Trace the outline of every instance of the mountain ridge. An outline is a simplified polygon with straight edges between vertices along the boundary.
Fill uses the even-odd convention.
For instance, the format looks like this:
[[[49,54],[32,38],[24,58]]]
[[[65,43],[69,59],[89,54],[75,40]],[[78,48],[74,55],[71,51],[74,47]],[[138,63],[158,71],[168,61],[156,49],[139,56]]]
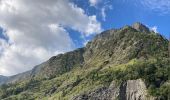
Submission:
[[[130,28],[135,29],[137,31],[147,33],[151,33],[152,31],[143,24],[139,22],[137,22],[132,25],[131,26],[127,25],[122,28],[118,29],[115,29],[107,30],[96,36],[95,35],[94,40],[95,38],[104,37],[104,35],[108,35],[105,33],[110,32],[115,32],[121,29]],[[28,70],[28,71],[20,73],[15,75],[9,76],[10,77],[18,75],[25,73],[29,73],[27,72],[31,71],[31,70]],[[32,71],[33,69],[35,69],[40,65],[42,65],[40,64],[34,67],[33,67]],[[77,50],[86,48],[84,47],[83,47],[81,48],[75,49]],[[49,60],[54,57],[57,57],[55,56],[54,56],[49,59]],[[92,42],[88,42],[87,45],[90,43]],[[62,55],[64,54],[60,54],[58,55]],[[168,40],[165,38],[164,38],[164,39]],[[43,64],[44,63],[46,62],[41,63]],[[0,76],[4,76],[2,75],[0,75]],[[71,50],[70,52],[72,52]],[[7,77],[6,75],[5,77]]]
[[[86,46],[87,47],[79,48],[77,49],[64,54],[60,54],[56,56],[51,57],[50,59],[46,61],[41,64],[40,64],[36,66],[32,68],[34,69],[25,72],[14,75],[9,77],[8,80],[5,81],[8,83],[12,83],[20,80],[23,81],[21,80],[28,78],[26,79],[30,79],[30,78],[35,76],[36,72],[37,71],[38,71],[37,73],[39,72],[41,68],[43,68],[44,65],[51,60],[57,57],[59,57],[66,54],[71,53],[75,51],[82,50],[88,48],[89,50],[88,46],[89,46],[91,42],[88,42]],[[132,30],[135,32],[140,32],[149,33],[153,32],[148,30],[150,29],[148,28],[144,25],[139,22],[134,23],[132,26],[126,26],[122,28],[118,29],[113,29],[105,31],[100,34],[96,36],[92,42],[94,42],[96,40],[100,40],[102,39],[100,38],[105,38],[101,40],[104,40],[105,40],[109,38],[111,34],[112,36],[113,34],[114,33],[120,31],[122,29],[124,31],[131,29]],[[87,61],[87,59],[91,59],[87,57],[86,56],[87,52],[83,55],[85,59],[83,60]],[[107,54],[110,54],[110,56],[112,52],[111,51]],[[158,34],[154,33],[157,35],[160,35]],[[89,55],[91,54],[88,54],[89,57],[90,57]],[[100,42],[99,44],[101,44]],[[93,47],[95,47],[94,45]],[[101,45],[100,47],[102,47]]]
[[[144,94],[141,91],[146,91],[146,88],[151,87],[147,84],[151,84],[150,80],[145,81],[147,82],[141,82],[142,76],[149,77],[140,73],[136,75],[135,71],[132,75],[129,73],[133,73],[133,70],[136,70],[138,73],[138,68],[142,71],[143,65],[147,69],[150,65],[154,66],[159,64],[157,59],[164,59],[162,58],[168,59],[168,40],[158,34],[151,31],[144,25],[140,23],[136,23],[131,26],[126,26],[122,28],[118,29],[114,29],[105,31],[95,37],[92,41],[88,42],[86,46],[67,53],[57,55],[52,57],[47,61],[35,67],[30,71],[13,76],[8,79],[6,82],[7,83],[21,84],[19,86],[25,87],[21,89],[23,91],[16,92],[15,96],[16,95],[21,93],[30,89],[25,88],[33,85],[32,90],[36,87],[41,88],[37,84],[41,83],[48,82],[52,84],[50,88],[46,86],[47,90],[42,89],[42,93],[46,91],[44,95],[48,97],[48,95],[52,95],[56,92],[57,95],[60,95],[61,91],[62,97],[66,100],[74,95],[73,100],[76,96],[75,100],[85,100],[81,99],[82,95],[77,95],[82,93],[82,94],[87,96],[87,99],[93,98],[98,90],[94,89],[99,87],[102,89],[98,92],[101,93],[110,91],[109,93],[113,93],[115,92],[109,90],[109,88],[102,91],[105,87],[111,86],[111,83],[118,84],[113,81],[118,81],[119,85],[114,88],[118,89],[114,98],[120,97],[121,94],[126,98],[132,98],[126,100],[134,100],[134,98],[140,99],[140,95],[145,98],[146,94]],[[134,94],[136,95],[128,97],[123,95],[128,95],[122,90],[130,91],[131,84],[138,84],[142,87],[137,87],[133,89],[134,91],[126,92],[130,95]],[[165,82],[161,80],[156,83],[158,87]],[[89,92],[85,89],[93,89],[95,93]],[[137,88],[143,89],[137,93],[135,91]],[[120,78],[119,73],[125,76]],[[107,96],[104,99],[108,98],[109,99],[113,97]],[[100,96],[95,98],[100,100]],[[79,88],[82,88],[82,91],[79,91]],[[146,86],[143,86],[144,83],[146,83]],[[55,97],[54,94],[54,98],[60,97],[60,96]],[[10,85],[6,87],[10,88]],[[157,70],[156,68],[152,70]],[[154,73],[153,71],[149,73]],[[24,86],[23,84],[28,84]]]

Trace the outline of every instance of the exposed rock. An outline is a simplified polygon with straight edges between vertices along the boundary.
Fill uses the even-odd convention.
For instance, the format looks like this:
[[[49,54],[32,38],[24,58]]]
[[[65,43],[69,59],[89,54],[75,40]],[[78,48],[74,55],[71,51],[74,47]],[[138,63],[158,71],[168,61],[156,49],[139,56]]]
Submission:
[[[137,79],[139,80],[131,80],[127,81],[126,86],[126,100],[146,100],[147,98],[147,94],[146,87],[144,83],[141,79]]]
[[[114,81],[111,86],[109,88],[107,87],[102,87],[86,94],[83,94],[75,97],[71,100],[115,100],[118,96],[119,92],[119,88],[116,87],[114,83]]]
[[[95,90],[92,92],[91,92],[77,96],[72,99],[73,100],[156,100],[152,97],[147,96],[147,91],[146,87],[144,83],[141,79],[137,79],[139,80],[128,80],[127,82],[123,82],[121,85],[117,85],[117,87],[115,82],[111,82],[113,83],[107,88],[108,87],[103,87]]]
[[[131,26],[138,31],[145,33],[150,33],[150,32],[149,28],[142,24],[138,22],[136,23],[135,23]]]

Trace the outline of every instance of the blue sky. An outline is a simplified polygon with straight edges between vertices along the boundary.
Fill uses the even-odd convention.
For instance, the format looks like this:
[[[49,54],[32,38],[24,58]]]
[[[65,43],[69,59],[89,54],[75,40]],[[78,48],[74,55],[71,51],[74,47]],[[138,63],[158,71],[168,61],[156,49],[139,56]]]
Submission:
[[[120,28],[126,25],[131,25],[136,22],[140,22],[144,24],[153,30],[158,32],[164,36],[164,37],[168,38],[170,34],[170,1],[168,0],[0,0],[0,66],[0,75],[4,75],[8,76],[23,72],[31,69],[35,66],[47,60],[51,57],[55,55],[69,51],[85,46],[86,43],[94,38],[95,35],[101,33],[102,31],[114,28]]]

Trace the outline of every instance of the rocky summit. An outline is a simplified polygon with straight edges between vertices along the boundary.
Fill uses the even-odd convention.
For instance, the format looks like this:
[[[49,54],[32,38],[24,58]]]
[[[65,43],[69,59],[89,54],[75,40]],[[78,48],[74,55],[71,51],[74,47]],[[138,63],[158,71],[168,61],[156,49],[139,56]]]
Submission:
[[[83,48],[82,48],[52,57],[47,61],[39,65],[35,66],[32,70],[12,76],[8,77],[0,76],[0,99],[3,100],[170,100],[170,61],[168,49],[168,40],[159,34],[152,31],[147,27],[141,23],[137,22],[130,26],[125,26],[119,29],[113,29],[105,31],[98,35]]]

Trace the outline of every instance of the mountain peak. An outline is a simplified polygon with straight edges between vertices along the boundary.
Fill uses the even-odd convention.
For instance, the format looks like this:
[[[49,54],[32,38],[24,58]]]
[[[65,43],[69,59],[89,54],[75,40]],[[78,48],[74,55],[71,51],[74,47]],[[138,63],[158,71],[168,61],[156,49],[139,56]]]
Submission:
[[[132,27],[132,28],[136,29],[136,30],[141,32],[148,33],[150,32],[149,28],[142,24],[143,23],[137,22],[133,24]]]

